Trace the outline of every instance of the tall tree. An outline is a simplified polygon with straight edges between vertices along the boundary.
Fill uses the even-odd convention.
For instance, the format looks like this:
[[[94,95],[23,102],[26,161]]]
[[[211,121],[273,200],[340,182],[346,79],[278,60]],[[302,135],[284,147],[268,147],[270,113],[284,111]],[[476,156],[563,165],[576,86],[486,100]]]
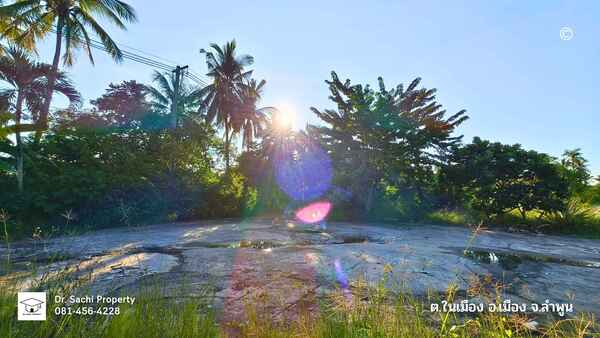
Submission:
[[[47,74],[47,91],[43,94],[44,100],[40,110],[40,117],[38,123],[38,139],[41,130],[47,129],[48,123],[48,117],[54,85],[59,75],[59,64],[64,43],[63,61],[65,65],[72,65],[75,60],[73,50],[83,48],[92,63],[94,62],[91,50],[93,43],[89,35],[93,34],[100,38],[103,48],[117,61],[122,60],[122,52],[104,28],[96,19],[100,17],[122,29],[125,29],[125,22],[133,22],[137,19],[134,9],[123,1],[115,0],[17,0],[11,4],[0,7],[0,31],[3,36],[23,47],[30,50],[35,50],[38,41],[45,38],[50,32],[56,33],[54,55],[52,63],[52,71]]]
[[[338,167],[337,172],[338,184],[352,191],[354,197],[367,213],[371,210],[376,190],[383,179],[393,185],[415,190],[420,200],[424,198],[423,188],[431,178],[434,165],[438,165],[448,151],[450,146],[459,142],[462,137],[451,135],[457,126],[467,119],[464,110],[449,116],[436,100],[435,89],[419,88],[420,78],[414,79],[406,89],[402,84],[391,90],[385,87],[383,80],[379,78],[379,87],[376,91],[367,86],[351,84],[350,80],[340,81],[336,73],[332,71],[332,80],[326,82],[329,86],[331,100],[337,105],[337,110],[331,109],[321,110],[310,108],[326,125],[321,126],[309,126],[309,133],[317,136],[322,144],[330,153]]]
[[[146,86],[146,91],[149,95],[151,99],[151,104],[154,110],[161,113],[168,114],[172,112],[176,112],[175,116],[182,116],[197,111],[200,100],[200,94],[198,90],[194,90],[185,82],[181,79],[177,85],[174,73],[162,73],[155,71],[153,75],[153,81],[157,86]],[[176,119],[176,126],[180,119]]]
[[[241,88],[239,97],[240,103],[232,117],[232,129],[234,133],[242,133],[242,146],[248,150],[254,138],[260,135],[266,124],[269,113],[276,113],[275,108],[271,107],[258,108],[257,103],[261,98],[266,82],[264,79],[259,82],[252,78],[248,83],[244,84]]]
[[[250,78],[252,71],[245,71],[245,67],[251,65],[254,60],[252,56],[248,55],[236,56],[236,43],[234,39],[221,47],[214,43],[210,45],[212,51],[201,50],[201,53],[205,54],[208,71],[207,75],[212,79],[212,83],[205,87],[200,92],[203,97],[202,105],[201,109],[206,113],[206,118],[209,123],[215,122],[219,126],[224,127],[225,151],[225,160],[226,172],[229,172],[230,162],[230,145],[233,134],[233,124],[235,117],[235,113],[240,111],[240,94],[243,90],[246,81]]]
[[[36,62],[30,58],[28,54],[19,48],[10,47],[4,56],[0,57],[0,79],[9,85],[9,88],[2,89],[0,96],[6,99],[9,104],[9,108],[14,114],[14,131],[16,140],[17,150],[15,155],[18,186],[19,191],[23,191],[23,162],[24,158],[22,136],[22,125],[25,109],[31,114],[31,119],[36,123],[40,118],[39,111],[43,103],[41,98],[48,90],[48,75],[53,72],[52,65]],[[50,89],[51,93],[57,92],[66,96],[74,106],[81,103],[81,96],[64,73],[59,72]]]

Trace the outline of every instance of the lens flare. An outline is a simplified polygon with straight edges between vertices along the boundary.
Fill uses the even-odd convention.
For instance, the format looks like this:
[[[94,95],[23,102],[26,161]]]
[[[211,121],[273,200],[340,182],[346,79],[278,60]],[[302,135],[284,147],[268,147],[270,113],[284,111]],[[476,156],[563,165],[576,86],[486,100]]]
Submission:
[[[331,160],[326,152],[318,146],[311,143],[296,145],[295,149],[286,153],[279,153],[274,160],[275,177],[280,188],[290,197],[296,201],[309,201],[322,197],[331,187],[331,183],[333,175]]]
[[[335,259],[334,264],[335,271],[337,280],[340,285],[341,289],[345,290],[348,288],[349,284],[348,279],[345,273],[342,268],[341,263],[339,259]]]
[[[336,258],[334,261],[334,265],[336,277],[336,279],[340,286],[342,293],[348,302],[351,303],[352,301],[352,295],[349,289],[349,283],[348,278],[345,273],[341,265],[340,259]]]
[[[327,201],[321,201],[312,203],[296,212],[296,218],[305,223],[311,224],[323,221],[327,216],[331,210],[332,204]]]

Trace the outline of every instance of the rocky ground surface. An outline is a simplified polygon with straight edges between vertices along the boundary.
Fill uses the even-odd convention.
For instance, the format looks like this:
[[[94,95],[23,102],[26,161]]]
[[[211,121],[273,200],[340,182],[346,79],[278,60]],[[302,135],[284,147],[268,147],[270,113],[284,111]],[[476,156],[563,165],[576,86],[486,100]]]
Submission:
[[[81,293],[127,295],[138,293],[141,285],[157,285],[165,296],[174,297],[204,296],[210,287],[223,319],[235,321],[249,300],[258,300],[275,315],[285,315],[316,306],[315,298],[328,291],[345,286],[345,279],[350,280],[349,291],[353,290],[353,281],[362,280],[375,283],[380,280],[385,270],[389,272],[388,287],[409,287],[415,295],[445,291],[449,283],[457,283],[461,290],[466,290],[470,275],[488,275],[508,286],[506,296],[516,301],[573,303],[576,311],[600,313],[600,241],[525,233],[514,233],[480,230],[475,237],[472,229],[429,225],[415,226],[339,223],[315,226],[292,223],[255,220],[240,222],[229,221],[168,224],[136,228],[110,229],[77,236],[13,243],[10,248],[0,245],[0,257],[5,260],[10,257],[12,268],[0,271],[0,283],[15,285],[20,289],[28,289],[39,279],[49,280],[58,275],[81,281]],[[33,270],[36,278],[18,278],[30,275]]]

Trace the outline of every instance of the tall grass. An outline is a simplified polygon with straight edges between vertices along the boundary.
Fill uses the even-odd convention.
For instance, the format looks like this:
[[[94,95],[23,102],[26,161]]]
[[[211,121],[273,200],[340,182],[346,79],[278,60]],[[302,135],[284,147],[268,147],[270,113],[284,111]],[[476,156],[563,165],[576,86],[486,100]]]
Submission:
[[[471,210],[440,210],[431,212],[426,215],[424,221],[438,224],[453,225],[461,225],[476,224],[483,222],[488,225],[503,227],[516,228],[551,234],[568,235],[575,235],[587,238],[600,238],[600,206],[590,206],[576,199],[570,199],[563,210],[547,214],[540,213],[539,211],[528,211],[525,220],[519,212],[514,211],[488,218],[481,214]]]
[[[242,320],[236,323],[220,324],[204,297],[168,298],[161,296],[159,285],[140,290],[133,305],[120,305],[120,315],[110,316],[54,315],[54,309],[58,306],[52,300],[56,294],[65,295],[74,292],[66,278],[62,287],[55,282],[49,290],[48,320],[41,322],[20,322],[16,320],[16,294],[4,287],[0,293],[0,337],[173,337],[352,337],[531,337],[535,336],[552,337],[587,337],[598,333],[599,328],[593,316],[582,314],[577,317],[556,321],[549,321],[543,325],[535,325],[533,316],[524,314],[511,316],[487,312],[465,315],[446,312],[430,312],[430,303],[444,300],[455,301],[457,288],[452,284],[443,295],[430,294],[426,297],[414,297],[408,292],[392,292],[385,287],[387,275],[392,268],[386,268],[387,272],[382,280],[375,286],[356,280],[352,285],[352,296],[338,290],[320,300],[317,311],[304,310],[292,318],[275,317],[268,313],[260,312],[256,303],[248,303]],[[485,279],[474,279],[468,296],[493,301],[501,301],[499,289]],[[48,287],[39,284],[36,289]]]

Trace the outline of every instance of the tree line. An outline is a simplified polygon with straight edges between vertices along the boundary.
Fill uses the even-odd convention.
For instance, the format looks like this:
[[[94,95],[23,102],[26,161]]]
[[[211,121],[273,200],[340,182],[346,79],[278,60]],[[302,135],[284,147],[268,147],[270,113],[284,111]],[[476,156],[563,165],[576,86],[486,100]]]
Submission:
[[[296,131],[277,123],[278,111],[271,107],[258,107],[267,81],[253,78],[253,56],[238,54],[235,40],[199,51],[206,62],[210,84],[196,87],[172,72],[154,72],[150,85],[133,80],[110,84],[103,95],[90,101],[91,108],[83,108],[82,97],[64,69],[75,62],[76,50],[82,50],[93,64],[93,35],[99,38],[103,48],[119,63],[124,55],[97,18],[102,17],[121,30],[137,19],[134,8],[118,0],[89,1],[77,0],[26,0],[0,6],[0,33],[3,39],[0,54],[0,187],[0,208],[7,210],[25,233],[34,224],[105,226],[126,225],[173,220],[278,213],[314,199],[326,199],[334,203],[333,219],[388,219],[423,220],[434,210],[463,210],[488,220],[516,212],[525,223],[533,214],[539,221],[572,214],[574,206],[600,203],[600,185],[594,184],[580,149],[566,151],[562,159],[524,148],[476,138],[466,145],[456,130],[469,119],[464,110],[449,114],[437,100],[435,89],[422,87],[419,79],[389,88],[380,77],[376,88],[340,79],[334,71],[327,83],[335,109],[311,109],[321,123]],[[327,188],[299,199],[281,187],[277,174],[281,164],[299,167],[315,158],[328,163],[332,172]],[[51,65],[34,58],[37,44],[51,35],[55,34],[55,49]],[[298,169],[297,178],[305,185],[315,184],[320,178]],[[50,111],[54,95],[64,95],[70,106]],[[242,149],[234,149],[240,136]]]

